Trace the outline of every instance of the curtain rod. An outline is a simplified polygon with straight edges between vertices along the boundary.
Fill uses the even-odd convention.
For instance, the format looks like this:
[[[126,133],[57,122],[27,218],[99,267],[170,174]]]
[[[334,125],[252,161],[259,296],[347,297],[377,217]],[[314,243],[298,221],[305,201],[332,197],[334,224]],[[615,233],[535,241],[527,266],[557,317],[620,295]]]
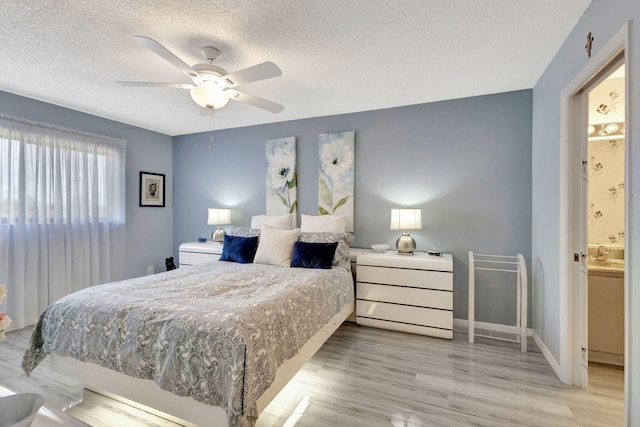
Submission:
[[[53,130],[67,133],[75,135],[107,140],[118,143],[119,144],[126,145],[127,141],[123,139],[117,138],[86,132],[76,130],[68,128],[55,126],[53,125],[30,121],[0,114],[0,120],[5,120],[25,125],[30,126]]]

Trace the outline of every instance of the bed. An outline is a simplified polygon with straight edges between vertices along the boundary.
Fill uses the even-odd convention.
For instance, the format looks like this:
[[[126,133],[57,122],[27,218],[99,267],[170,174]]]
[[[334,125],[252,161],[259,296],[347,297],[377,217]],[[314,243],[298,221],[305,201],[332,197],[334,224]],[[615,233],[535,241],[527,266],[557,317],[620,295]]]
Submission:
[[[92,287],[64,297],[47,308],[36,326],[23,360],[23,368],[28,375],[50,353],[55,359],[53,364],[65,373],[81,378],[88,388],[121,396],[197,425],[253,426],[260,412],[297,371],[353,311],[353,283],[349,267],[347,247],[347,261],[328,268],[285,268],[273,265],[216,261],[153,275]]]

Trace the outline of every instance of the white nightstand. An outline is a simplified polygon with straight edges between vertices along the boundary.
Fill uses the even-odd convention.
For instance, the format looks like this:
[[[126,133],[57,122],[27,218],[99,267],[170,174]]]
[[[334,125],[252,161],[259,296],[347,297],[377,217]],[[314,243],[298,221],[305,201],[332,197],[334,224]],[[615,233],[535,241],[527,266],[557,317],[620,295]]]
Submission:
[[[193,265],[218,260],[220,255],[222,254],[222,243],[218,242],[206,241],[207,242],[195,242],[182,243],[179,247],[179,267]]]
[[[412,255],[399,255],[395,252],[374,253],[370,252],[357,254],[356,291],[356,312],[358,324],[449,339],[453,339],[453,261],[451,253],[435,256],[417,252]]]

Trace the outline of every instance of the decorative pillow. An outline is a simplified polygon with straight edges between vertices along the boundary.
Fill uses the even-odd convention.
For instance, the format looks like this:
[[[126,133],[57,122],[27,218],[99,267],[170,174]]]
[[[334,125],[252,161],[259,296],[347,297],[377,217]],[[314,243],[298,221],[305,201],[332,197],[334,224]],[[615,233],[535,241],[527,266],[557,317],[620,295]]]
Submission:
[[[226,234],[228,235],[242,237],[255,237],[260,236],[260,229],[249,228],[243,227],[230,227]]]
[[[309,215],[301,214],[301,232],[322,232],[345,233],[346,219],[344,216],[330,215]]]
[[[290,230],[292,229],[293,221],[293,214],[287,214],[289,215],[276,216],[262,215],[252,216],[251,224],[251,228],[256,229],[262,229],[264,225],[267,225],[277,229]]]
[[[334,266],[340,266],[345,268],[350,271],[351,267],[349,252],[349,247],[353,240],[353,235],[349,233],[340,233],[320,232],[316,233],[308,232],[301,232],[298,241],[310,243],[327,243],[338,242],[338,244],[334,256],[332,264]]]
[[[290,267],[297,267],[323,269],[328,269],[332,268],[332,264],[338,242],[326,243],[308,243],[299,241],[295,243],[291,264]]]
[[[258,246],[258,236],[250,237],[244,237],[225,235],[222,253],[219,260],[222,261],[226,261],[242,263],[252,263]]]
[[[300,229],[288,230],[281,230],[265,225],[262,230],[254,260],[254,263],[277,265],[284,267],[290,267],[294,244],[298,239]]]

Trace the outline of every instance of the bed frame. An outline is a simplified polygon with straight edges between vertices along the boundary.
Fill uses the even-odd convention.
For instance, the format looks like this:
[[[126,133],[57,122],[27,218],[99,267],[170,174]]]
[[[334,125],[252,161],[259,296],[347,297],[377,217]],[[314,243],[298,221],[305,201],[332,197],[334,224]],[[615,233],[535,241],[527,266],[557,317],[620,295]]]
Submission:
[[[54,354],[51,357],[51,366],[53,370],[80,382],[88,389],[187,426],[227,426],[227,418],[225,410],[221,407],[207,405],[187,397],[178,396],[160,388],[154,381],[134,378],[97,365]],[[264,409],[292,378],[349,316],[354,311],[354,302],[346,306],[337,314],[302,347],[296,356],[286,361],[277,369],[275,378],[272,384],[257,400],[258,413],[261,413]]]

